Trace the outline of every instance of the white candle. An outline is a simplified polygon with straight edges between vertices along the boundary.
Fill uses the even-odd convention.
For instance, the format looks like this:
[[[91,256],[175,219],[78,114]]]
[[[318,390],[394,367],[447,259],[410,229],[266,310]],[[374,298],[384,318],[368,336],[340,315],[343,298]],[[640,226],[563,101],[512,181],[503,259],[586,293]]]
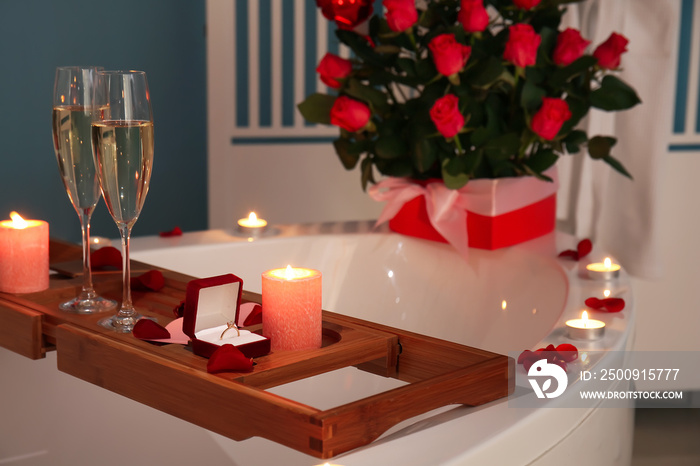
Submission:
[[[275,269],[263,273],[262,282],[263,335],[271,339],[271,350],[295,350],[320,348],[322,343],[322,298],[321,273],[317,270],[287,266],[287,268]]]
[[[27,293],[41,291],[47,289],[49,285],[49,226],[47,222],[39,220],[25,220],[15,212],[11,212],[12,220],[0,221],[0,291],[11,293]]]
[[[603,262],[599,262],[588,264],[586,267],[589,279],[608,280],[618,278],[621,268],[620,264],[613,263],[609,257],[606,257]]]
[[[251,212],[247,218],[242,218],[237,221],[238,225],[238,229],[243,233],[249,234],[253,235],[258,234],[264,231],[267,225],[267,221],[263,219],[257,217],[256,212]]]
[[[574,319],[566,321],[567,330],[570,338],[578,340],[595,340],[600,338],[604,335],[605,327],[605,323],[599,320],[589,319],[587,311],[583,311],[581,319]]]

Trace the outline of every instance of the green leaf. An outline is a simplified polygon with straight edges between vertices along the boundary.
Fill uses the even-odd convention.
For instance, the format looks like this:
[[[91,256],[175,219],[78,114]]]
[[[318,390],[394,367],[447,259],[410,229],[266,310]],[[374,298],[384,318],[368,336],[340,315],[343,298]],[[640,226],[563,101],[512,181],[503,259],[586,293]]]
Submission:
[[[549,79],[549,84],[555,88],[560,88],[567,82],[574,77],[593,67],[597,63],[597,59],[589,55],[584,55],[566,67],[561,67],[556,70]]]
[[[573,130],[564,138],[563,142],[566,146],[566,150],[569,154],[573,154],[579,152],[580,146],[586,143],[588,139],[586,132],[581,130]]]
[[[385,135],[378,138],[374,147],[374,151],[377,156],[383,159],[395,159],[407,155],[407,147],[404,139],[397,135]]]
[[[542,105],[542,100],[546,95],[546,91],[540,87],[536,86],[533,82],[528,80],[525,83],[522,90],[521,99],[521,105],[532,114]]]
[[[372,167],[373,169],[373,163],[372,159],[368,156],[363,159],[361,163],[361,182],[363,191],[366,191],[367,186],[370,181],[374,182]]]
[[[525,161],[525,165],[526,165],[536,173],[540,174],[555,164],[558,159],[558,155],[554,151],[550,149],[541,150],[532,155]]]
[[[470,177],[468,173],[466,173],[467,169],[467,159],[464,157],[453,157],[455,158],[445,160],[443,163],[442,176],[446,187],[452,189],[460,189],[469,181]]]
[[[466,73],[465,78],[467,80],[473,85],[479,87],[486,87],[491,85],[497,81],[505,69],[500,58],[491,56],[479,62],[478,65],[472,68]]]
[[[389,110],[389,105],[387,101],[387,96],[384,92],[372,87],[364,85],[357,79],[352,78],[348,80],[345,92],[349,95],[363,101],[371,104],[376,112],[383,114]]]
[[[333,142],[334,148],[344,167],[348,170],[355,168],[362,152],[364,152],[366,145],[362,142],[352,142],[346,138],[339,138]]]
[[[419,173],[424,173],[430,169],[437,160],[437,152],[434,145],[432,143],[429,138],[419,138],[414,145],[414,152],[413,165]]]
[[[591,93],[591,105],[602,110],[611,111],[623,110],[628,109],[640,103],[641,101],[635,91],[628,85],[618,78],[612,75],[606,75],[603,79],[600,87]]]
[[[380,172],[384,175],[394,177],[409,177],[413,175],[413,170],[410,161],[406,159],[383,160],[375,159],[375,165]]]
[[[493,160],[506,160],[517,154],[520,146],[520,138],[518,134],[514,133],[510,133],[490,139],[483,144],[484,155]]]
[[[606,155],[602,160],[609,164],[613,168],[620,173],[630,179],[634,179],[631,175],[619,161],[614,158],[610,155]]]
[[[334,96],[316,93],[310,95],[302,102],[297,106],[303,117],[309,122],[330,125],[330,111],[337,97]]]
[[[595,136],[589,140],[588,145],[588,149],[590,156],[594,159],[603,159],[610,155],[611,148],[615,145],[617,140],[615,138],[606,136]]]

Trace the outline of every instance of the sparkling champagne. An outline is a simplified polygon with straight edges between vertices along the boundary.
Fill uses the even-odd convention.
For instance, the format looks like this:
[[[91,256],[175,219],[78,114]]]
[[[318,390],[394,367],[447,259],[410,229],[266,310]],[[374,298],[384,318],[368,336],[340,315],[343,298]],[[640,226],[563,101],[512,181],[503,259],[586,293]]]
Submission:
[[[105,202],[112,216],[117,224],[124,224],[130,227],[135,223],[140,213],[149,188],[154,153],[153,142],[153,123],[149,121],[101,121],[92,123],[92,138],[101,187]]]
[[[92,111],[81,106],[58,106],[53,108],[52,123],[55,151],[61,176],[68,195],[75,209],[80,213],[80,209],[92,211],[99,201],[99,186],[91,147],[90,134]]]

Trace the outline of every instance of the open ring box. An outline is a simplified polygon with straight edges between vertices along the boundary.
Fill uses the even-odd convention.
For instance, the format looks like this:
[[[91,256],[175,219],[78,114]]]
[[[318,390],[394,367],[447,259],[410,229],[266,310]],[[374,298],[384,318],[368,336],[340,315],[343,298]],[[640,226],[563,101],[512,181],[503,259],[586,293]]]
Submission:
[[[241,329],[239,336],[234,327],[229,330],[220,338],[227,326],[228,322],[238,323],[239,311],[243,284],[242,279],[232,274],[227,274],[207,278],[192,280],[187,284],[183,322],[183,332],[190,337],[194,354],[209,358],[221,345],[231,344],[237,347],[246,357],[253,358],[268,354],[270,350],[270,340],[262,335]]]

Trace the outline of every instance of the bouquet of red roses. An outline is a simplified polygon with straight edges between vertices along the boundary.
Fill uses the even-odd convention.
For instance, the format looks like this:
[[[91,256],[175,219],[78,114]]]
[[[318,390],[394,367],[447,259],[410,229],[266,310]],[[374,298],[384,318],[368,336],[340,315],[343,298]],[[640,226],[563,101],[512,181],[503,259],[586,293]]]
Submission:
[[[350,59],[326,53],[317,68],[322,81],[337,92],[311,95],[298,106],[307,121],[339,126],[340,135],[333,145],[343,165],[349,170],[360,164],[363,190],[373,179],[374,168],[383,175],[419,179],[442,178],[447,187],[458,189],[472,179],[529,175],[547,179],[543,174],[560,156],[586,147],[591,158],[601,159],[626,176],[631,176],[610,152],[617,139],[608,135],[590,136],[576,126],[592,107],[608,111],[627,110],[640,102],[636,92],[612,72],[620,67],[621,55],[626,51],[627,39],[616,32],[588,53],[590,43],[576,29],[559,29],[567,0],[429,0],[418,2],[411,0],[383,0],[383,14],[373,14],[373,0],[316,0],[324,16],[337,24],[337,37],[354,52]]]

